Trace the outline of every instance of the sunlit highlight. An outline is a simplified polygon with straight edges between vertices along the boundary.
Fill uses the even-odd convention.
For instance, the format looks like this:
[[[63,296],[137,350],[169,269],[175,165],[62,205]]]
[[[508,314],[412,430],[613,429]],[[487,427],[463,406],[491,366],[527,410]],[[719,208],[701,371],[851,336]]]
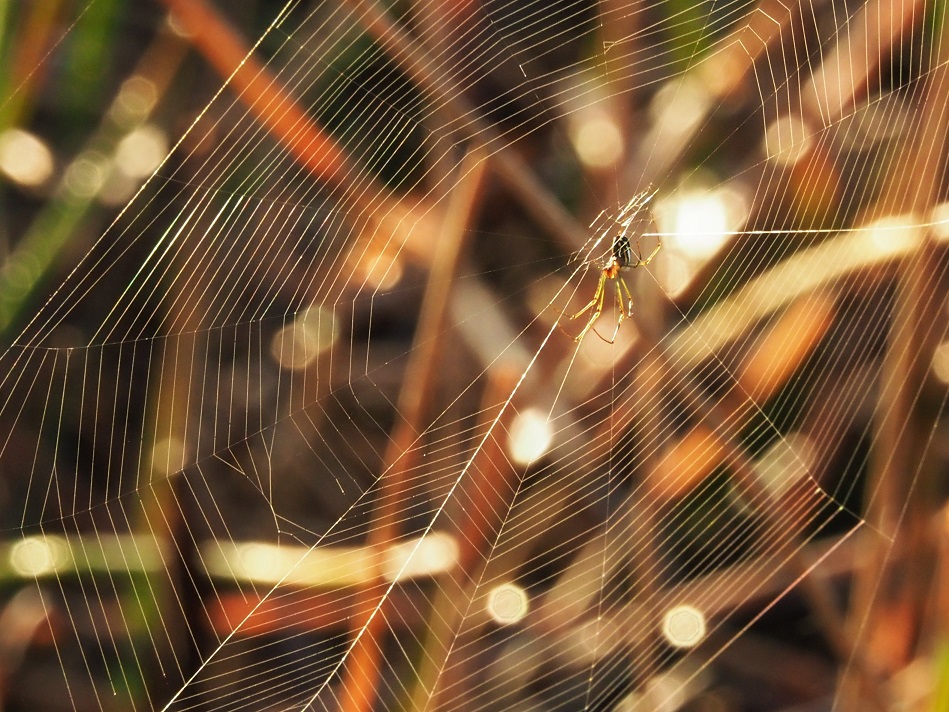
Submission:
[[[330,349],[339,337],[339,328],[333,312],[319,306],[313,306],[300,313],[292,323],[276,332],[271,341],[271,355],[282,368],[293,370],[300,370],[306,368],[321,354]]]
[[[185,446],[181,439],[173,437],[158,439],[152,448],[151,454],[152,472],[162,477],[167,477],[183,469],[186,453]]]
[[[686,689],[687,682],[674,669],[654,676],[648,680],[641,691],[633,692],[620,700],[613,709],[613,712],[675,712],[683,708],[688,700]]]
[[[624,154],[625,146],[621,130],[613,118],[601,110],[592,109],[581,113],[577,119],[571,123],[570,139],[581,162],[590,169],[604,169],[612,167]]]
[[[67,566],[70,558],[66,544],[61,539],[36,536],[26,538],[12,545],[9,551],[9,565],[14,572],[21,576],[32,578],[51,574],[61,570]]]
[[[508,582],[497,586],[488,593],[486,606],[488,613],[495,622],[502,625],[512,625],[518,623],[527,615],[529,608],[529,598],[524,588],[512,582]]]
[[[932,370],[934,375],[944,384],[949,384],[949,341],[943,342],[935,349],[932,360]]]
[[[545,414],[540,409],[530,408],[518,414],[513,421],[509,433],[508,448],[511,459],[518,465],[527,465],[535,461],[548,452],[553,440],[553,430]]]
[[[14,291],[19,294],[28,289],[34,282],[39,272],[39,266],[35,257],[29,253],[22,253],[15,259],[10,259],[0,267],[0,274],[7,284],[7,289]]]
[[[685,75],[680,81],[666,83],[655,95],[650,106],[650,111],[654,124],[660,128],[656,139],[673,140],[692,129],[698,119],[704,115],[711,99],[709,88],[692,75]]]
[[[689,191],[662,205],[658,209],[657,221],[662,233],[672,233],[667,237],[671,247],[678,250],[691,259],[700,260],[709,257],[719,249],[732,231],[729,223],[727,207],[720,191]]]
[[[145,125],[131,132],[120,141],[116,154],[116,164],[119,170],[129,177],[139,179],[148,177],[163,160],[168,151],[167,138],[162,130],[155,126]]]
[[[294,562],[287,561],[286,551],[282,551],[280,547],[275,545],[257,542],[251,542],[240,545],[240,557],[239,561],[242,565],[241,574],[253,573],[251,577],[254,581],[278,582],[286,574]]]
[[[780,165],[788,166],[798,162],[811,151],[813,144],[813,139],[810,131],[803,119],[798,116],[787,115],[776,120],[769,125],[765,133],[763,150],[768,159]]]
[[[699,644],[705,637],[707,632],[705,617],[698,609],[690,605],[685,604],[675,606],[666,611],[663,616],[661,628],[663,636],[671,646],[683,649],[692,648]]]
[[[681,253],[670,250],[664,255],[664,259],[658,264],[655,274],[663,289],[669,296],[674,297],[682,292],[689,283],[695,272],[692,262],[684,257]]]
[[[937,205],[932,212],[932,224],[931,229],[935,239],[942,241],[949,241],[949,202],[944,202]]]
[[[65,187],[75,198],[86,199],[94,197],[101,189],[106,176],[104,167],[105,159],[99,154],[90,152],[79,158],[70,165],[66,172],[65,179]]]
[[[310,550],[296,546],[281,546],[265,542],[245,542],[228,547],[220,546],[202,556],[209,573],[267,585],[308,586],[333,588],[360,585],[373,580],[376,572],[375,557],[371,549],[364,547],[317,547]]]
[[[760,480],[772,495],[780,496],[786,492],[794,485],[808,476],[816,455],[813,442],[804,433],[789,433],[786,437],[778,439],[762,456],[755,464],[755,470]]]
[[[111,118],[121,125],[126,125],[139,120],[148,115],[154,107],[157,100],[157,88],[153,82],[141,76],[134,76],[124,81],[110,111]]]
[[[403,277],[404,268],[401,260],[396,254],[384,251],[368,251],[357,260],[353,267],[353,276],[359,282],[365,282],[375,290],[388,291],[396,287]]]
[[[19,129],[9,129],[0,136],[0,170],[13,182],[28,188],[34,188],[40,186],[49,180],[53,172],[54,164],[52,153],[45,143],[33,134]]]
[[[396,582],[432,576],[452,570],[457,564],[459,553],[457,541],[448,534],[434,532],[421,539],[410,539],[380,550],[370,547],[325,546],[308,549],[301,546],[283,546],[263,541],[232,543],[217,542],[202,550],[202,561],[209,575],[271,586],[277,585],[307,587],[336,588],[371,584],[376,581]]]
[[[421,541],[411,540],[389,547],[382,566],[383,578],[388,581],[403,581],[427,576],[453,568],[459,558],[459,549],[456,540],[450,535],[436,532],[427,535]]]
[[[908,214],[904,215],[889,216],[873,221],[860,230],[865,243],[861,246],[868,258],[875,259],[884,259],[898,256],[909,251],[917,245],[921,236],[919,215]]]

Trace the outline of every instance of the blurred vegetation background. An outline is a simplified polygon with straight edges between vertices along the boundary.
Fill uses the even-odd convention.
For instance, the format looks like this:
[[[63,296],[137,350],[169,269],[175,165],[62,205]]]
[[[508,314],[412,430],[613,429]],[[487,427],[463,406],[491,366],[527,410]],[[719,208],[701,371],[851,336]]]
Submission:
[[[949,47],[944,2],[621,2],[278,2],[274,0],[27,0],[0,3],[0,364],[0,706],[9,709],[324,709],[697,710],[949,710],[946,472],[949,378],[946,145]],[[631,319],[620,320],[609,279],[597,331],[575,341],[611,246],[617,205],[656,192],[632,228],[644,254],[663,243],[650,265],[623,273],[636,303]]]

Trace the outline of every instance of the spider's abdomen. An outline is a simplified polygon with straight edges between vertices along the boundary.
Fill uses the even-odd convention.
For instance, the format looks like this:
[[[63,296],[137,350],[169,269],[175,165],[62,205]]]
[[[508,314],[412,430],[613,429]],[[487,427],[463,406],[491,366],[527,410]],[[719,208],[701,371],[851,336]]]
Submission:
[[[624,269],[629,267],[633,262],[633,255],[630,241],[626,235],[619,235],[614,239],[612,247],[613,257],[619,269]]]

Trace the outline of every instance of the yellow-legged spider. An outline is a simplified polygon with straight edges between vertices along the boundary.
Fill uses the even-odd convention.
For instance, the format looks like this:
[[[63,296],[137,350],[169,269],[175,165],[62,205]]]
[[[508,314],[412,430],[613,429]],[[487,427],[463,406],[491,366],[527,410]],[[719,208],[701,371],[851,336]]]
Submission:
[[[662,247],[661,239],[648,257],[642,258],[641,242],[637,238],[637,253],[633,252],[628,234],[630,226],[654,194],[646,192],[634,197],[620,213],[615,222],[621,228],[620,233],[613,237],[610,253],[600,272],[597,288],[592,299],[580,310],[569,317],[574,320],[593,309],[591,316],[575,340],[579,343],[592,328],[599,338],[608,343],[614,343],[621,321],[632,316],[633,299],[630,291],[620,272],[649,264]],[[615,281],[617,310],[619,314],[613,336],[608,341],[593,328],[603,310],[608,279]]]

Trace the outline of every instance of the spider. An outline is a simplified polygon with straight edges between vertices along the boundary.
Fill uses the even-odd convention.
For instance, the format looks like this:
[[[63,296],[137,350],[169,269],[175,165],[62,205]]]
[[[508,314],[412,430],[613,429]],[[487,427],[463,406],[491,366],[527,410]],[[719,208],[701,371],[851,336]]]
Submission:
[[[630,291],[620,272],[648,265],[663,246],[660,239],[648,257],[642,258],[641,240],[637,239],[637,253],[633,252],[628,234],[630,226],[654,194],[644,193],[634,197],[620,213],[616,222],[621,228],[620,233],[613,238],[610,254],[602,267],[597,287],[592,299],[580,310],[569,317],[575,320],[592,309],[592,314],[575,340],[579,343],[592,328],[599,338],[609,343],[613,344],[623,318],[631,318],[633,301]],[[610,340],[604,338],[593,328],[603,310],[608,280],[615,280],[617,309],[619,314],[613,336]]]

